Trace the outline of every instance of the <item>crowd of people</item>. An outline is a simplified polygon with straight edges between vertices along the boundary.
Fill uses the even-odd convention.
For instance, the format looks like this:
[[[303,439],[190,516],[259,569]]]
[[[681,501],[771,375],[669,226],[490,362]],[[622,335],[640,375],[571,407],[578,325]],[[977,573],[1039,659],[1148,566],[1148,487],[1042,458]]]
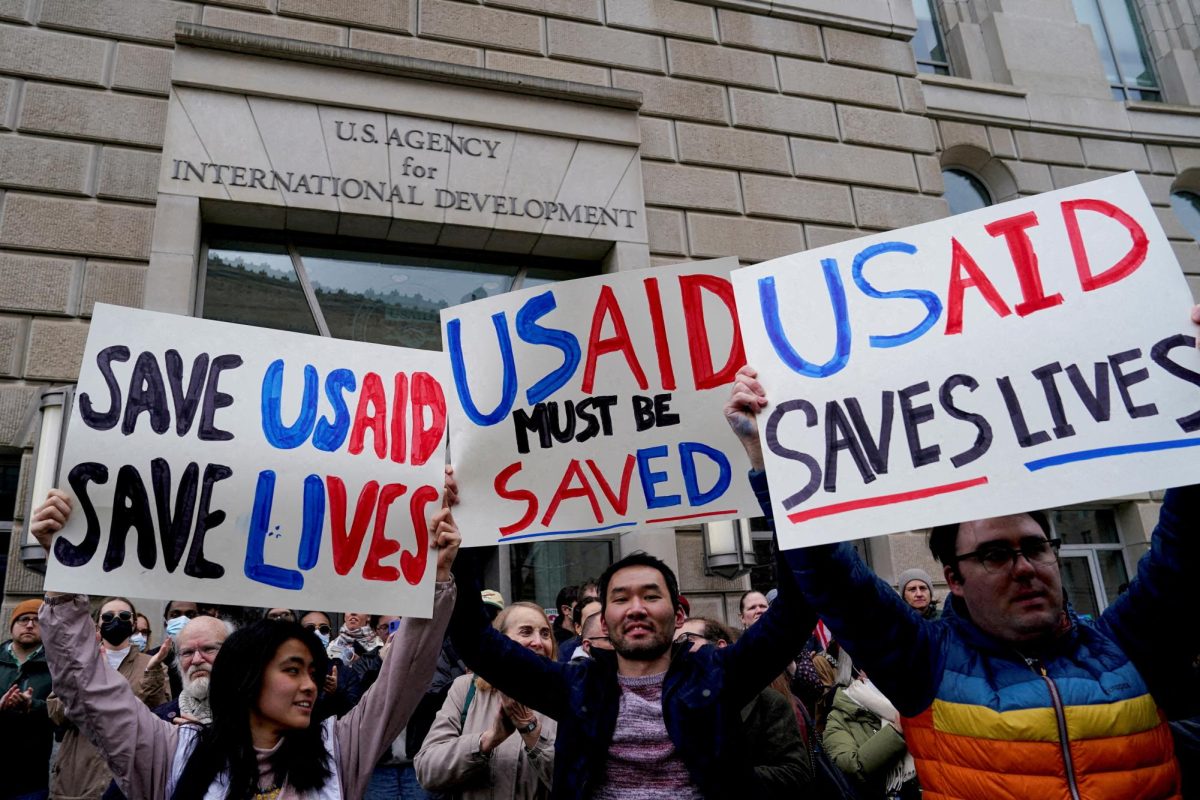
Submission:
[[[1057,546],[1045,515],[1038,511],[940,526],[929,534],[930,554],[941,564],[948,592],[938,605],[933,578],[919,568],[903,572],[895,587],[874,575],[848,543],[774,552],[778,585],[769,592],[748,591],[740,598],[737,629],[692,613],[669,566],[644,552],[627,555],[584,586],[564,588],[554,614],[481,586],[481,565],[473,550],[458,554],[457,485],[448,467],[444,504],[428,525],[437,568],[432,619],[412,619],[344,612],[336,629],[331,613],[280,608],[249,610],[174,600],[166,605],[163,641],[151,648],[149,622],[128,599],[53,592],[15,607],[0,654],[0,750],[10,765],[0,786],[0,800],[59,798],[283,800],[350,798],[593,798],[597,800],[675,800],[679,798],[1025,798],[1113,800],[1197,797],[1200,626],[1188,623],[1200,597],[1192,584],[1200,559],[1200,485],[1166,490],[1150,549],[1127,588],[1095,619],[1082,618],[1065,602]],[[724,412],[752,467],[749,477],[768,522],[774,525],[756,417],[768,400],[752,368],[740,369]],[[70,497],[55,489],[30,519],[30,531],[46,549],[71,512]]]

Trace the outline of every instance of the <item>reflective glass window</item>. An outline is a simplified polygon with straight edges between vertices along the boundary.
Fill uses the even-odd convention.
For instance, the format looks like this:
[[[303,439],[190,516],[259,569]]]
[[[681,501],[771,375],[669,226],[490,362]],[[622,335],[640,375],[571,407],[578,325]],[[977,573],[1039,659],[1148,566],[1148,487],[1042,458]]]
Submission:
[[[203,288],[204,295],[203,318],[316,335],[319,331],[293,262],[283,244],[217,239],[209,242]]]
[[[913,8],[917,23],[917,29],[912,42],[919,72],[948,75],[950,71],[938,19],[931,0],[913,0]]]
[[[959,214],[983,208],[992,205],[993,201],[985,185],[973,175],[963,170],[957,169],[947,169],[942,172],[945,186],[944,196],[952,214]]]
[[[1156,101],[1161,100],[1161,93],[1133,0],[1073,0],[1077,19],[1090,27],[1115,98],[1122,99]]]
[[[1193,238],[1200,242],[1200,195],[1189,191],[1180,190],[1172,193],[1171,202],[1174,213],[1180,222],[1188,231]]]

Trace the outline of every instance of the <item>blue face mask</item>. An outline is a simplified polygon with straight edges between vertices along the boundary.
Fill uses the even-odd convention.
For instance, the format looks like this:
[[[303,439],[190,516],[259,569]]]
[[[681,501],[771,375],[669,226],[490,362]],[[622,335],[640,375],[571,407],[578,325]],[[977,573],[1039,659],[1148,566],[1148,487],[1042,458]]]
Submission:
[[[174,640],[180,632],[190,620],[185,616],[179,616],[169,620],[166,625],[166,635]]]
[[[323,634],[318,631],[314,630],[313,634],[320,640],[323,647],[328,647],[330,640],[330,636],[327,634]]]
[[[129,639],[131,645],[139,651],[144,653],[147,643],[146,636],[140,633],[132,634]]]

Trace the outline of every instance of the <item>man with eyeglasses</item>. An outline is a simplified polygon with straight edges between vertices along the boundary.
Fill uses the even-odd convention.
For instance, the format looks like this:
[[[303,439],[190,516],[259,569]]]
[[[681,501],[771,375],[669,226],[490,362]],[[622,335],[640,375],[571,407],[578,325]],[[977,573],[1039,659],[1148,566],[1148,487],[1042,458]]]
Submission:
[[[218,618],[207,616],[198,616],[188,621],[176,637],[176,660],[180,673],[182,685],[179,695],[169,703],[154,709],[160,717],[180,723],[192,721],[207,724],[213,720],[208,700],[209,683],[213,664],[222,645],[233,629],[231,624]]]
[[[0,647],[0,754],[18,769],[6,770],[0,788],[0,799],[11,800],[47,797],[53,728],[47,715],[46,700],[51,691],[51,677],[42,646],[37,614],[42,600],[30,599],[19,603],[10,616],[10,637]]]
[[[1192,663],[1200,649],[1200,625],[1195,625],[1200,571],[1200,485],[1167,490],[1150,548],[1129,588],[1094,621],[1081,620],[1065,602],[1055,541],[1043,513],[1031,512],[940,526],[930,534],[930,551],[942,564],[951,593],[938,622],[914,615],[888,584],[873,574],[848,542],[787,551],[784,556],[807,600],[858,665],[863,667],[901,714],[900,730],[916,763],[923,790],[941,797],[1028,797],[1097,800],[1181,797],[1180,772],[1166,718],[1196,715],[1200,705]],[[756,416],[768,401],[752,367],[740,369],[724,413],[752,462],[751,481],[769,521],[772,517]],[[1191,318],[1200,325],[1200,305]]]

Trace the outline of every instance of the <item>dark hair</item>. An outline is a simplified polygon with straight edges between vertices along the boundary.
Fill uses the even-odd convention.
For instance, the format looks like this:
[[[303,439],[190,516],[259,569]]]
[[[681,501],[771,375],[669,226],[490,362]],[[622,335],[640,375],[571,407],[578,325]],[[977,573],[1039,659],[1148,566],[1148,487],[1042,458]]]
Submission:
[[[229,785],[225,800],[239,800],[255,792],[259,775],[258,761],[251,737],[250,712],[262,689],[264,672],[283,644],[294,639],[305,646],[312,656],[315,676],[325,676],[328,658],[316,638],[308,633],[296,622],[261,620],[232,633],[223,644],[214,662],[210,680],[209,701],[214,721],[202,729],[177,785],[173,800],[201,800],[218,774],[228,771]],[[270,762],[275,778],[281,783],[285,781],[299,794],[320,788],[332,775],[320,723],[314,720],[306,729],[286,732]]]
[[[603,612],[607,607],[607,591],[612,578],[617,571],[629,567],[643,566],[653,568],[662,574],[673,608],[678,610],[680,606],[678,583],[675,574],[663,561],[643,551],[636,551],[605,568],[599,579],[600,601]]]
[[[580,597],[576,603],[573,611],[572,618],[574,625],[578,629],[582,622],[582,613],[585,606],[593,602],[599,602],[600,598],[596,595],[592,594],[587,594]]]
[[[101,610],[107,604],[114,601],[126,604],[129,608],[132,614],[131,620],[134,622],[136,629],[136,620],[139,615],[136,608],[130,600],[122,596],[108,596],[103,599],[97,607],[93,615],[94,621],[99,622]]]
[[[566,620],[566,616],[562,612],[563,606],[570,606],[577,602],[579,595],[579,587],[574,585],[561,587],[556,599],[556,609],[557,615],[554,622],[554,626],[562,628]]]
[[[736,632],[721,622],[709,618],[699,617],[692,617],[687,621],[700,621],[703,625],[703,629],[702,633],[703,637],[715,645],[717,640],[723,639],[728,644],[733,644],[738,638]]]
[[[928,542],[930,551],[934,559],[946,566],[950,566],[955,569],[957,575],[957,537],[961,523],[935,526],[930,532]],[[1024,512],[1035,521],[1047,539],[1051,538],[1051,532],[1048,518],[1044,512],[1040,511]]]

